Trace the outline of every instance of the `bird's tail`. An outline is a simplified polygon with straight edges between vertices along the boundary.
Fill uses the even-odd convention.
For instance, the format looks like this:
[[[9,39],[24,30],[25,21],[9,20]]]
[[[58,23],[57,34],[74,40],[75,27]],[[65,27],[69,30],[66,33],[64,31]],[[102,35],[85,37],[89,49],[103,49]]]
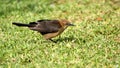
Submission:
[[[16,25],[17,26],[29,27],[31,25],[27,24],[19,23],[13,22],[12,24]]]

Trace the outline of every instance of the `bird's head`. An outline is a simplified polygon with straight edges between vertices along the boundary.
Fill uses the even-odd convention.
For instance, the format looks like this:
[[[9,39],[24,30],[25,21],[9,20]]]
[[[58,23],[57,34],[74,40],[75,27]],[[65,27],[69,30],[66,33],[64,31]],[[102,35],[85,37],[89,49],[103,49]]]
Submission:
[[[61,20],[61,25],[66,26],[66,27],[69,26],[76,26],[67,20]]]

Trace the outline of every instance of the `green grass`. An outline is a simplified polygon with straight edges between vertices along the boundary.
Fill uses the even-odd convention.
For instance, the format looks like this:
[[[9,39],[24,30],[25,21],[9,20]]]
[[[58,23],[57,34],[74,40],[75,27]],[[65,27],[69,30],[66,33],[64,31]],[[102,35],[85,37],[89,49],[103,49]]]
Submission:
[[[120,7],[120,3],[117,3],[111,0],[112,1],[96,0],[45,0],[1,0],[0,3],[0,68],[42,68],[40,67],[47,68],[119,68],[120,66]],[[77,26],[73,27],[70,27],[63,32],[60,37],[57,37],[52,40],[59,40],[55,43],[45,40],[38,32],[32,31],[27,28],[22,28],[12,25],[12,22],[19,22],[28,23],[32,21],[40,20],[41,19],[66,19],[72,22]]]

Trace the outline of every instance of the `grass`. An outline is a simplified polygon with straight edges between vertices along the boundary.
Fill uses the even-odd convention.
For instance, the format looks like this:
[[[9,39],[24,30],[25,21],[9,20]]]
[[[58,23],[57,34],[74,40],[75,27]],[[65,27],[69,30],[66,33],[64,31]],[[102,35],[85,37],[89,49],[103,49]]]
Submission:
[[[79,0],[51,0],[53,1],[47,0],[16,0],[1,0],[0,3],[0,56],[0,68],[39,68],[43,67],[44,68],[77,68],[119,68],[120,66],[120,10],[119,3],[111,0],[83,0],[85,1]],[[41,19],[66,19],[72,22],[77,26],[73,27],[69,27],[64,33],[62,33],[60,37],[53,38],[55,39],[53,40],[58,40],[57,43],[49,42],[51,41],[46,41],[39,33],[32,31],[27,28],[20,28],[13,25],[12,26],[12,22],[19,22],[28,23],[32,21],[40,20]]]

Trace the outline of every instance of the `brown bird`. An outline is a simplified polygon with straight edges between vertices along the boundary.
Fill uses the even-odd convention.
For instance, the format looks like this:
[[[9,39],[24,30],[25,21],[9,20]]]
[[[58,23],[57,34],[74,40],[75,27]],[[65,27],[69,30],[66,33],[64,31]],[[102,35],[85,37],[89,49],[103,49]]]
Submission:
[[[27,27],[31,29],[32,30],[37,31],[41,33],[45,39],[49,40],[53,40],[51,38],[55,37],[59,35],[69,26],[75,26],[73,24],[66,20],[39,20],[35,22],[30,22],[29,24],[25,24],[16,22],[13,22],[14,25],[22,27],[20,26],[24,27]]]

